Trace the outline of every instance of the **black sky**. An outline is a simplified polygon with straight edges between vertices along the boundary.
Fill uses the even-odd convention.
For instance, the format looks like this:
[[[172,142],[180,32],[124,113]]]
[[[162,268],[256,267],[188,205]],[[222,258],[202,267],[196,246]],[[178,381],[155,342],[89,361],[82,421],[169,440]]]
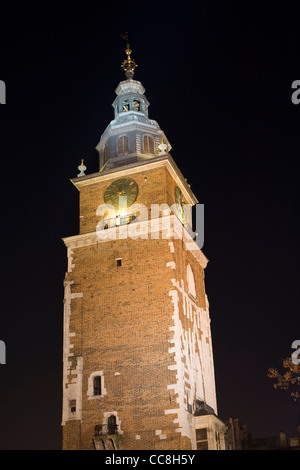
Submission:
[[[7,365],[0,367],[0,449],[60,449],[61,439],[63,280],[66,268],[66,252],[61,237],[78,234],[78,192],[69,180],[78,174],[77,167],[84,156],[89,174],[97,170],[97,154],[95,147],[113,115],[114,90],[124,77],[120,65],[124,58],[124,43],[119,34],[128,31],[134,58],[138,64],[135,78],[143,83],[150,103],[149,115],[159,123],[172,145],[172,155],[200,202],[205,204],[205,241],[203,250],[210,261],[206,271],[206,287],[210,303],[219,417],[238,417],[249,426],[255,437],[274,435],[284,428],[290,436],[297,432],[297,408],[286,392],[275,391],[266,375],[269,367],[280,367],[281,359],[291,354],[291,343],[300,337],[299,312],[299,172],[298,168],[299,150],[300,108],[291,102],[291,83],[300,78],[298,9],[288,3],[263,7],[249,2],[159,2],[82,3],[80,8],[73,3],[45,2],[35,7],[31,2],[0,3],[0,79],[6,82],[8,103],[0,108],[1,209],[1,304],[0,337],[7,346]]]

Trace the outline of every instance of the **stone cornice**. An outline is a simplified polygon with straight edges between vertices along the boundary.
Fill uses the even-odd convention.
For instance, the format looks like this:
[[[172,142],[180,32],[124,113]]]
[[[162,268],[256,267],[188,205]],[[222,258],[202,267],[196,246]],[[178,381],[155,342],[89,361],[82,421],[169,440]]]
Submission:
[[[182,191],[186,203],[193,205],[199,202],[198,201],[187,182],[185,180],[181,172],[170,154],[166,154],[162,156],[158,156],[143,162],[137,162],[108,170],[103,171],[80,177],[72,178],[71,181],[79,191],[86,186],[110,180],[114,178],[121,178],[127,176],[131,176],[137,173],[139,173],[157,168],[165,167],[173,178]]]
[[[182,239],[185,245],[185,249],[191,252],[191,253],[197,260],[201,266],[205,269],[209,261],[198,246],[189,233],[182,225],[176,215],[168,215],[159,218],[141,221],[136,225],[139,225],[139,236],[136,240],[144,239],[151,240],[151,237],[156,240],[158,239],[152,235],[156,233],[162,233],[166,234],[159,239],[167,240]],[[130,230],[130,224],[121,226],[109,228],[101,231],[102,236],[98,236],[97,231],[63,238],[62,239],[67,248],[73,250],[77,248],[94,245],[100,243],[105,243],[114,240],[124,240],[124,230]],[[143,236],[148,233],[147,237]],[[134,228],[135,224],[131,226]],[[116,238],[113,237],[115,233]],[[165,237],[167,233],[169,236]],[[129,234],[128,238],[131,238]]]

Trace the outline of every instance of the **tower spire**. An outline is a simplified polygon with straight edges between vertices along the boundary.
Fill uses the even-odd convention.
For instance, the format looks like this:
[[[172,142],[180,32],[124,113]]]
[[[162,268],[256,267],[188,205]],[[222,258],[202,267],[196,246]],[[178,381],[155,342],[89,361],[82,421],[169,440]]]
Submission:
[[[126,42],[127,46],[125,51],[127,55],[127,58],[122,62],[121,67],[124,69],[127,79],[131,79],[134,75],[134,71],[137,66],[136,62],[131,58],[131,54],[132,52],[130,48],[128,37],[128,32],[124,33],[126,34],[121,34],[121,36]]]

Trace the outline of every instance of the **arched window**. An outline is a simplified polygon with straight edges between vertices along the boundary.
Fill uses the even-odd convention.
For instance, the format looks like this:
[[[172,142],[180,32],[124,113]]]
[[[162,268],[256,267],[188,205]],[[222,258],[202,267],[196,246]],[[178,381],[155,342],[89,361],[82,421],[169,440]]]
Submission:
[[[93,387],[93,395],[96,396],[100,396],[101,394],[101,376],[96,376],[95,378],[94,376]]]
[[[112,415],[108,417],[107,424],[107,431],[109,435],[112,435],[118,433],[116,432],[117,430],[116,417],[113,415]]]
[[[143,145],[144,153],[153,154],[154,154],[154,141],[152,137],[148,135],[144,135],[143,141]]]
[[[140,111],[140,102],[137,100],[133,100],[133,109],[136,111]]]
[[[125,99],[122,103],[122,111],[125,112],[129,111],[130,107],[129,109],[129,103],[127,99]]]
[[[128,138],[127,136],[123,136],[118,139],[118,154],[125,154],[129,152]]]

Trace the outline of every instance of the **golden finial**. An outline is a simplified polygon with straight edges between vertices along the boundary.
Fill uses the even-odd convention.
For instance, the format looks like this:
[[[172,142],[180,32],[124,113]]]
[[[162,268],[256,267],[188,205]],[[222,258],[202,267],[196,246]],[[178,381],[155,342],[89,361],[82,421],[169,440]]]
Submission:
[[[78,170],[80,170],[80,173],[76,176],[78,177],[85,176],[85,171],[87,168],[84,164],[84,159],[81,159],[81,165],[78,166]]]
[[[168,147],[168,145],[164,143],[164,139],[162,135],[161,137],[161,142],[158,146],[158,150],[157,151],[158,155],[165,155],[166,153],[166,151]]]
[[[135,68],[137,67],[137,65],[133,59],[132,60],[131,55],[132,51],[131,51],[128,39],[128,32],[126,32],[123,36],[121,33],[121,37],[125,40],[126,40],[127,45],[126,49],[127,59],[126,59],[122,62],[121,67],[124,69],[126,77],[129,79],[133,77]]]

